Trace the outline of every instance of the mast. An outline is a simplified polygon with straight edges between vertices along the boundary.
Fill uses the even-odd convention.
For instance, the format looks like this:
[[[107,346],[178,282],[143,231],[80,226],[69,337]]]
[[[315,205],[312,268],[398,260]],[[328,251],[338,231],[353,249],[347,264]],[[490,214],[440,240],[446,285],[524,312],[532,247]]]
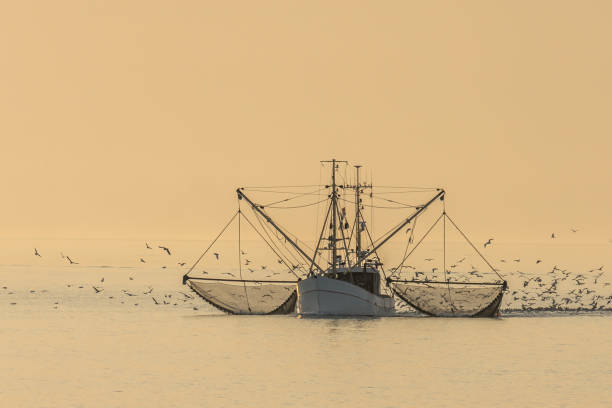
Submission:
[[[356,239],[356,244],[355,253],[357,258],[357,262],[356,266],[360,268],[361,260],[359,256],[361,251],[361,233],[360,210],[361,209],[360,202],[360,189],[359,172],[361,165],[355,165],[356,171],[356,183],[355,192],[356,190],[355,199],[355,217]]]
[[[336,183],[336,169],[337,163],[349,163],[346,161],[341,161],[334,159],[331,160],[321,161],[323,163],[332,163],[332,182],[331,205],[332,217],[331,226],[332,232],[330,242],[331,240],[332,260],[332,271],[334,274],[337,270],[337,224],[338,220],[337,189],[338,187]]]

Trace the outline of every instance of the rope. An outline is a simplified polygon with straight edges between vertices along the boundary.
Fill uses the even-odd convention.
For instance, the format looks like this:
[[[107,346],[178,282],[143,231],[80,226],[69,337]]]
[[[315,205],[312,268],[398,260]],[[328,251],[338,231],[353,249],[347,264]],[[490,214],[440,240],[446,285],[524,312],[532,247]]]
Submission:
[[[472,247],[476,252],[491,269],[494,273],[495,272],[500,279],[505,280],[490,263],[484,257],[480,252],[473,244],[469,239],[462,231],[453,221],[448,215],[446,216],[452,224],[460,233]]]
[[[294,197],[292,197],[280,200],[265,205],[261,205],[264,207],[269,207],[275,204],[292,200],[306,195],[310,195],[319,194],[320,196],[320,191],[324,190],[326,188],[320,188],[322,189],[315,190],[310,192],[298,194],[294,193],[292,194],[296,194]]]
[[[278,235],[278,231],[269,226],[268,223],[263,223],[262,220],[263,216],[253,210],[259,223],[262,227],[266,233],[271,242],[274,242],[270,236],[267,230],[272,230],[275,234],[276,238],[280,241],[281,239]],[[300,253],[296,251],[297,255],[302,258],[297,258],[295,254],[291,251],[287,250],[288,255],[284,254],[286,258],[292,258],[296,265],[301,268],[301,263],[303,262],[308,263],[308,260]],[[279,247],[274,243],[275,246],[279,252],[282,252]],[[277,223],[279,228],[283,227]],[[299,240],[294,236],[295,241]],[[303,270],[304,274],[306,272]]]
[[[447,282],[447,286],[449,298],[449,304],[451,308],[451,312],[455,315],[455,308],[452,302],[449,279],[447,276],[446,263],[446,220],[447,218],[445,208],[445,201],[443,201],[443,217],[444,215],[443,222],[443,261],[445,281]]]
[[[373,242],[372,243],[373,248],[377,243],[385,238],[398,228],[398,226],[402,224],[405,220],[403,220],[399,222],[394,226],[378,238]]]
[[[288,251],[288,255],[284,253],[280,249],[272,239],[266,227],[267,224],[264,224],[261,219],[262,216],[253,209],[252,210],[262,229],[268,237],[270,241],[276,248],[279,253],[282,253],[281,260],[287,265],[294,262],[287,262],[288,258],[293,258],[292,260],[297,264],[299,264],[299,259],[295,258],[294,254]],[[276,238],[281,240],[278,237]],[[275,231],[277,230],[272,230]]]
[[[316,220],[314,232],[314,236],[316,236],[319,230],[320,206],[317,206],[316,213]],[[321,184],[322,174],[322,170],[324,166],[323,163],[320,163],[319,170],[319,184]],[[319,189],[318,196],[318,200],[322,199],[321,198],[321,191],[324,189]],[[317,251],[318,249],[318,244],[317,246]],[[314,256],[316,257],[316,252]]]
[[[353,235],[356,231],[357,226],[356,219],[352,224],[351,231],[349,237],[348,246],[350,249],[352,243]],[[357,255],[359,254],[356,254],[356,258],[357,260]]]
[[[240,209],[240,200],[236,200],[238,201],[238,217],[239,215],[238,222],[238,253],[239,267],[239,271],[240,279],[243,280],[242,271],[242,266],[241,259],[242,255],[241,244],[241,223],[242,213]],[[249,312],[252,312],[250,305],[249,299],[248,298],[248,294],[246,286],[246,282],[243,281],[243,285],[245,296],[246,301]]]
[[[253,189],[262,189],[283,188],[294,188],[315,187],[325,187],[323,186],[319,184],[320,185],[291,185],[271,186],[253,186],[243,187],[243,189],[247,189],[253,191],[255,190]],[[262,190],[266,192],[268,191],[264,190]]]
[[[397,201],[382,197],[378,196],[377,197],[373,197],[380,200],[382,200],[396,204],[398,204],[405,207],[413,208],[417,207],[416,205],[408,204]],[[383,193],[378,193],[379,195]],[[393,208],[395,208],[394,206]]]
[[[290,235],[292,239],[293,238],[296,243],[301,243],[303,247],[310,251],[311,251],[315,250],[307,244],[305,240],[300,240],[296,235],[288,231],[288,229],[277,220],[275,222],[278,227],[283,230],[284,230],[285,234]],[[300,254],[300,256],[307,261],[304,257]]]
[[[331,211],[332,204],[330,203],[328,207],[321,231],[315,250],[310,267],[308,272],[308,276],[312,275],[312,270],[317,257],[321,241],[322,241],[323,235],[327,228],[327,221],[329,217],[329,215]]]
[[[438,188],[432,187],[428,187],[408,186],[389,186],[379,185],[378,188],[382,188],[403,189],[409,190],[424,191],[435,191],[440,189]]]
[[[372,243],[372,238],[371,236],[368,228],[366,224],[365,229],[367,234],[369,238],[371,243]],[[382,268],[382,264],[381,267],[381,271],[383,272],[383,276],[386,281],[387,277],[383,267]],[[374,252],[376,256],[379,260],[381,259],[379,256],[377,251]]]
[[[238,214],[240,212],[236,212],[231,218],[214,240],[212,242],[202,254],[191,267],[184,276],[186,277],[189,273],[191,273],[200,261],[206,254],[216,242],[219,238],[225,231],[230,224],[231,224]]]
[[[406,260],[406,259],[410,257],[413,252],[419,247],[422,242],[428,235],[437,224],[443,216],[443,214],[441,214],[428,230],[421,238],[418,242],[408,254],[402,260],[398,268],[401,268]]]
[[[260,237],[267,244],[277,257],[279,257],[287,267],[292,274],[298,278],[299,278],[299,276],[293,272],[293,271],[271,245],[255,227],[251,222],[246,216],[247,215],[243,215],[244,218],[253,229]]]
[[[346,238],[344,232],[344,224],[346,220],[342,218],[339,209],[336,207],[337,216],[339,217],[341,224],[340,233],[341,231],[343,246],[344,244],[345,257],[346,255],[345,264],[346,262],[348,266],[350,266],[349,259],[349,255],[348,248],[346,244]],[[351,279],[352,282],[353,280],[353,276],[351,271],[349,268],[349,272]]]
[[[298,206],[269,206],[271,205],[265,206],[261,206],[265,208],[280,209],[292,209],[303,208],[313,206],[321,203],[328,200],[324,199],[316,202]],[[286,201],[288,200],[283,200]]]
[[[256,192],[266,193],[283,194],[299,194],[294,191],[264,190],[260,189],[248,188],[241,188],[245,191]],[[311,194],[311,195],[315,195],[317,193],[301,193],[304,195]],[[326,187],[322,186],[318,186],[316,187],[320,187],[323,189]]]

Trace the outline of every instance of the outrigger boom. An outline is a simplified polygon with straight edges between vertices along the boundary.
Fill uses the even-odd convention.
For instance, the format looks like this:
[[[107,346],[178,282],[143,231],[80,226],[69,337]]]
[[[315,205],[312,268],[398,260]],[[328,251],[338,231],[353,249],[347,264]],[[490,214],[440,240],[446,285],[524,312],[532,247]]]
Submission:
[[[316,263],[313,258],[307,255],[298,244],[293,241],[281,228],[277,226],[270,216],[263,211],[262,206],[258,205],[253,202],[246,196],[242,190],[242,188],[238,188],[236,191],[238,195],[239,200],[244,198],[251,207],[265,218],[267,222],[271,225],[301,254],[318,269],[321,271],[323,271]]]

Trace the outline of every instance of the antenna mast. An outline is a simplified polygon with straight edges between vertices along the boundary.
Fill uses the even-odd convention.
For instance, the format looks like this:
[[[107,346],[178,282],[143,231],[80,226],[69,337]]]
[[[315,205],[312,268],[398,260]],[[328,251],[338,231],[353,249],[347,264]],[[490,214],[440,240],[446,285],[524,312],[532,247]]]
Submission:
[[[332,216],[332,272],[336,274],[337,254],[337,248],[336,244],[337,240],[337,203],[336,190],[337,188],[335,179],[336,169],[336,160],[332,159]]]

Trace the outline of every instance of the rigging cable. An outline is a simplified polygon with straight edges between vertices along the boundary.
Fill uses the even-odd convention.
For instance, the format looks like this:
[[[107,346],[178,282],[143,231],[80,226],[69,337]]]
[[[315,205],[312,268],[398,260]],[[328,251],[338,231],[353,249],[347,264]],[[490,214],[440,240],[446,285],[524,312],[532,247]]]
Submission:
[[[284,230],[285,234],[289,235],[299,244],[300,240],[304,247],[310,251],[311,251],[315,250],[307,244],[305,240],[301,240],[294,234],[289,232],[287,228],[286,228],[278,221],[276,221],[276,225],[281,229]]]
[[[445,201],[443,201],[443,217],[444,215],[443,222],[443,256],[444,276],[447,283],[447,288],[449,299],[449,305],[454,316],[455,310],[452,300],[450,288],[450,280],[447,276],[446,263],[446,220],[447,218],[445,208]]]
[[[439,190],[439,188],[431,187],[427,187],[407,186],[387,186],[381,185],[377,187],[380,188],[384,188],[401,189],[414,190],[411,192],[423,192],[434,191]]]
[[[242,266],[241,259],[242,255],[241,244],[241,223],[242,213],[240,207],[240,201],[238,198],[238,255],[239,271],[240,279],[243,280],[243,285],[245,296],[246,301],[249,312],[252,312],[250,305],[250,303],[248,298],[248,294],[246,286],[246,282],[244,282],[242,274]]]
[[[310,276],[312,274],[312,270],[317,256],[319,252],[319,250],[320,244],[323,238],[323,235],[327,228],[327,221],[329,217],[329,215],[331,211],[332,204],[330,203],[328,207],[321,231],[315,250],[309,270],[307,276]]]
[[[314,232],[314,236],[316,236],[319,230],[320,206],[317,205],[316,212],[316,219]],[[322,174],[322,170],[324,166],[323,163],[320,163],[319,170],[319,185],[321,184]],[[322,199],[321,198],[321,191],[324,189],[319,189],[318,194],[318,200]],[[312,268],[312,264],[309,272],[309,274]],[[316,258],[316,254],[315,252],[315,256]]]
[[[255,227],[251,222],[246,216],[247,215],[243,215],[244,218],[248,223],[269,247],[274,253],[277,257],[281,258],[280,256],[271,245]],[[283,260],[283,262],[287,267],[291,273],[299,279],[299,277]]]
[[[345,220],[342,219],[339,209],[336,206],[336,211],[338,216],[341,220],[341,227],[340,229],[342,237],[343,247],[344,245],[345,255],[346,257],[345,262],[348,263],[349,261],[349,255],[348,248],[346,244],[346,238],[344,232],[344,224]],[[353,280],[353,276],[351,271],[349,267],[349,272],[351,279],[351,280],[354,284]]]
[[[355,219],[355,220],[352,224],[351,231],[349,236],[348,247],[350,248],[352,242],[353,236],[353,235],[356,231],[357,219]],[[357,262],[357,255],[359,254],[356,254],[355,262],[356,260]],[[355,218],[357,218],[356,216]]]
[[[200,261],[206,254],[216,242],[234,220],[238,214],[238,212],[236,212],[230,219],[228,222],[217,236],[196,261],[187,272],[184,276],[184,279],[190,273],[191,273]]]
[[[418,206],[407,206],[409,205],[401,206],[383,206],[375,205],[361,204],[365,207],[375,208],[382,209],[402,209],[411,208],[415,208]],[[352,204],[353,203],[349,200],[339,197],[339,200],[347,202]],[[376,197],[374,198],[378,199],[380,198]]]
[[[320,185],[291,185],[271,186],[253,186],[243,187],[243,189],[247,189],[251,191],[256,191],[253,189],[263,189],[284,188],[294,188],[315,187],[322,187],[322,185],[318,184]],[[261,191],[268,192],[264,190],[263,190]]]
[[[368,228],[366,224],[365,229],[367,234],[369,238],[371,243],[373,242],[372,240],[372,236],[371,236]],[[381,269],[383,273],[383,277],[384,277],[386,281],[387,278],[384,269],[381,264]],[[377,250],[374,252],[380,263],[380,259],[381,259],[378,254]]]
[[[261,205],[264,207],[269,207],[275,204],[292,200],[307,195],[312,195],[319,194],[320,196],[320,191],[325,189],[324,187],[317,190],[312,191],[304,193],[286,193],[289,194],[295,194],[295,196],[293,197],[288,198],[280,200],[267,204]]]
[[[272,239],[269,234],[268,230],[270,227],[263,223],[261,219],[262,215],[256,212],[252,209],[259,223],[271,242],[277,248],[278,252],[283,253],[284,257],[288,259],[293,258],[291,262],[293,268],[293,260],[299,266],[301,261],[296,257],[294,253],[289,250],[288,249],[286,254],[281,251],[279,247]],[[302,260],[304,256],[298,253],[298,255],[302,256]],[[277,235],[277,238],[280,242],[280,237],[279,239]],[[287,262],[283,259],[280,259],[285,262]],[[276,229],[272,231],[277,232]]]
[[[404,263],[411,255],[420,245],[422,242],[428,235],[437,224],[443,216],[443,214],[441,214],[427,231],[407,255],[405,255],[400,264],[396,269],[402,267]]]
[[[263,223],[261,219],[261,215],[253,209],[252,210],[256,219],[259,223],[262,229],[270,241],[276,248],[278,252],[282,254],[281,259],[288,267],[288,263],[294,264],[289,258],[293,257],[293,261],[296,261],[296,259],[288,249],[287,251],[289,255],[285,254],[277,245],[270,235],[267,227],[266,229],[266,224]],[[281,239],[276,236],[276,237],[279,241]],[[274,232],[278,233],[275,229]]]
[[[265,208],[280,209],[295,209],[308,207],[316,205],[327,200],[328,199],[324,199],[316,202],[297,206],[275,206],[267,205],[269,206],[262,205],[261,207]],[[284,200],[282,201],[286,201],[288,200]]]
[[[407,204],[389,199],[382,197],[377,196],[376,199],[378,199],[393,203],[398,204],[405,207],[409,207],[413,208],[416,207],[415,205]],[[379,195],[381,194],[383,193],[379,193]]]
[[[460,233],[472,247],[476,252],[491,269],[494,273],[495,272],[500,279],[504,280],[504,278],[498,272],[486,259],[461,230],[453,221],[448,215],[447,216],[449,220],[452,224]]]

